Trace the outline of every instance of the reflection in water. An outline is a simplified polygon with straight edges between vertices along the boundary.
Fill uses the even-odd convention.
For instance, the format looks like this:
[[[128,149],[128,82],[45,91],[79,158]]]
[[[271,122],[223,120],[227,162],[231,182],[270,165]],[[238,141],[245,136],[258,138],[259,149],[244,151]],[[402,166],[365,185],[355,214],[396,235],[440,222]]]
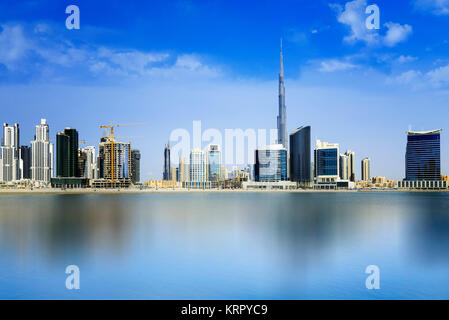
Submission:
[[[1,195],[0,200],[0,298],[101,298],[208,299],[271,298],[449,298],[449,250],[449,196],[444,193],[357,193],[306,193],[221,193],[213,194],[50,195]],[[82,290],[76,293],[65,289],[65,267],[70,264],[79,265],[82,275]],[[381,268],[381,291],[366,291],[364,269],[372,263]]]

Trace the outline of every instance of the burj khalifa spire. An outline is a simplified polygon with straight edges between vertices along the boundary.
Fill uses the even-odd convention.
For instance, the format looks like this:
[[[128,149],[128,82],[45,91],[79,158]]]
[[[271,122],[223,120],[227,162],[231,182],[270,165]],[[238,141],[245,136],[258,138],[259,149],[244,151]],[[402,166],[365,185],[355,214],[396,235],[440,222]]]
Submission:
[[[282,46],[282,39],[281,39],[280,62],[279,85],[279,114],[277,118],[278,139],[278,143],[283,145],[287,149],[287,144],[286,121],[286,113],[285,98],[284,75],[283,61]]]

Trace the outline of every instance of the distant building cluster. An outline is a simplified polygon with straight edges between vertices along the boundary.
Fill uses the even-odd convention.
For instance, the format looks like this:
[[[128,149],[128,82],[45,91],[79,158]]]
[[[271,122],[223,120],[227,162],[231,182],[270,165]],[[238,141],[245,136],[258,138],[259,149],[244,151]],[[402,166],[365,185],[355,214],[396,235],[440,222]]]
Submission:
[[[67,188],[84,188],[88,187],[101,188],[114,188],[127,187],[140,184],[140,150],[131,150],[131,144],[113,140],[107,136],[101,138],[98,149],[98,156],[94,146],[79,147],[85,142],[79,139],[78,131],[73,128],[67,128],[56,134],[56,149],[50,141],[50,131],[46,119],[41,119],[41,123],[35,127],[35,137],[28,147],[20,144],[20,133],[18,124],[12,125],[4,124],[0,158],[0,187],[36,188],[40,187]]]
[[[97,155],[95,146],[79,147],[86,142],[79,140],[78,131],[73,128],[67,128],[56,134],[56,151],[50,140],[49,127],[46,120],[42,118],[40,124],[36,125],[34,139],[29,145],[20,145],[19,124],[9,125],[4,123],[0,157],[0,187],[16,186],[20,187],[87,188],[126,188],[133,186],[156,188],[210,189],[215,188],[233,189],[237,188],[261,190],[290,190],[300,188],[322,190],[376,189],[426,190],[448,189],[449,177],[441,174],[440,130],[415,132],[410,130],[407,134],[407,141],[405,163],[405,179],[401,181],[393,181],[383,177],[371,177],[371,159],[367,156],[360,161],[361,178],[357,181],[356,170],[356,156],[354,151],[348,150],[342,154],[339,144],[317,140],[312,153],[311,126],[301,126],[288,135],[286,129],[287,117],[285,101],[284,70],[282,47],[281,42],[279,84],[279,106],[277,120],[278,135],[276,144],[258,147],[254,152],[255,160],[254,165],[241,168],[236,166],[229,168],[223,165],[221,145],[211,144],[205,149],[191,149],[188,159],[180,156],[178,166],[172,166],[170,143],[165,144],[162,180],[149,180],[144,185],[140,184],[140,167],[141,155],[139,151],[131,148],[131,143],[118,141],[113,134],[114,128],[122,125],[107,125],[99,127],[111,130],[109,135],[105,133],[99,142]]]

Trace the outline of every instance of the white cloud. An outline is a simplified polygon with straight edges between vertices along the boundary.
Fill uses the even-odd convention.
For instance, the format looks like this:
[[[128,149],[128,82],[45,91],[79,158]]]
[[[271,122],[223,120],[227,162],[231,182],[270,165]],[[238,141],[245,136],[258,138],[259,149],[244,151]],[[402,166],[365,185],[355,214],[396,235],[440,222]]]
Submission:
[[[412,27],[410,25],[404,24],[406,25],[401,25],[397,23],[396,23],[389,22],[384,25],[388,28],[388,30],[383,40],[386,46],[392,47],[399,43],[404,41],[411,35],[412,31]]]
[[[25,38],[22,26],[17,25],[13,26],[5,25],[1,25],[0,40],[0,64],[5,65],[8,69],[13,70],[17,68],[17,62],[26,57],[29,46]]]
[[[449,65],[445,65],[447,66],[440,67],[430,71],[426,74],[427,77],[433,86],[440,87],[449,84]]]
[[[402,25],[398,23],[388,22],[383,25],[388,29],[385,36],[380,35],[379,30],[371,29],[366,28],[366,18],[368,17],[365,12],[367,5],[368,5],[366,0],[356,0],[345,3],[344,8],[337,4],[332,4],[331,8],[337,12],[337,21],[350,27],[350,34],[344,37],[344,41],[353,44],[360,41],[364,42],[368,45],[385,45],[391,47],[395,46],[397,44],[406,40],[412,32],[412,27],[406,24]]]
[[[379,36],[377,30],[367,30],[365,23],[365,9],[367,5],[367,0],[354,0],[345,4],[344,11],[341,6],[337,5],[330,6],[337,11],[338,15],[337,20],[341,23],[349,26],[351,30],[349,35],[344,38],[345,42],[353,43],[359,41],[363,41],[369,44],[374,44],[378,42],[378,38]]]
[[[326,60],[321,62],[319,71],[324,72],[328,72],[343,71],[352,69],[357,68],[357,66],[351,63],[334,59],[329,59],[331,60]]]
[[[416,9],[424,11],[429,12],[436,15],[449,15],[449,0],[414,0],[414,6]]]
[[[192,54],[171,54],[160,52],[147,52],[131,49],[118,49],[106,47],[84,46],[76,46],[69,41],[52,36],[52,28],[45,24],[38,24],[33,27],[18,24],[12,25],[1,25],[0,34],[0,62],[11,72],[36,75],[50,75],[54,79],[58,79],[57,75],[64,77],[75,74],[96,77],[100,75],[105,76],[136,77],[140,76],[163,75],[164,77],[198,75],[205,77],[217,77],[220,73],[220,68],[204,64],[200,56]],[[74,73],[62,68],[77,69]]]
[[[417,61],[417,58],[412,56],[406,56],[402,55],[400,56],[395,60],[399,63],[402,64],[403,64],[415,61],[416,59]]]
[[[422,75],[423,74],[419,71],[413,70],[411,70],[404,72],[397,76],[392,78],[388,78],[387,81],[388,85],[389,84],[410,85],[421,79]]]

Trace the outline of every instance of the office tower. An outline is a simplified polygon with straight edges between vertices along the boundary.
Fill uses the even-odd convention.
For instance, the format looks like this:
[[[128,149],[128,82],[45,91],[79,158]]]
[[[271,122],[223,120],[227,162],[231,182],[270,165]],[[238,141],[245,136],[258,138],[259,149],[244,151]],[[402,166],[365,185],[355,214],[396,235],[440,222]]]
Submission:
[[[11,181],[20,180],[22,175],[21,169],[22,165],[20,154],[20,146],[19,129],[19,125],[15,124],[11,126],[4,122],[3,127],[3,137],[1,147],[1,158],[0,162],[1,176],[1,181]]]
[[[139,150],[135,149],[134,148],[131,152],[131,166],[132,176],[131,174],[133,184],[137,184],[140,183],[140,163],[141,155]]]
[[[82,176],[80,170],[80,166],[78,158],[79,157],[78,142],[78,133],[75,129],[69,128],[65,128],[63,132],[58,132],[56,136],[56,177],[78,177]]]
[[[355,154],[353,151],[347,150],[345,154],[347,157],[348,155],[348,176],[350,181],[355,182],[356,182],[355,163]]]
[[[311,174],[311,126],[302,126],[291,133],[289,141],[290,147],[290,180],[296,182],[307,183],[312,181]]]
[[[131,180],[131,144],[114,140],[113,147],[113,154],[112,151],[112,146],[111,142],[106,139],[102,138],[102,142],[100,142],[99,147],[99,154],[98,158],[99,168],[99,178],[103,178],[111,181],[113,176],[114,181],[121,180]]]
[[[272,182],[287,181],[287,149],[281,144],[275,144],[257,148],[255,152],[255,170],[254,168],[255,181],[260,182]]]
[[[186,172],[186,158],[181,156],[179,160],[178,175],[178,181],[182,183],[187,181]]]
[[[368,181],[371,179],[370,174],[370,159],[368,158],[364,158],[361,162],[361,167],[362,181]]]
[[[220,180],[221,176],[221,168],[222,164],[221,157],[221,151],[219,146],[211,144],[212,145],[209,145],[207,150],[208,170],[208,175],[209,181],[211,181],[216,182]]]
[[[83,149],[79,148],[78,150],[77,163],[77,173],[78,177],[85,177],[86,171],[85,173],[86,167],[87,155],[85,151]]]
[[[228,179],[229,178],[228,174],[228,170],[225,166],[221,166],[221,180],[223,181]]]
[[[46,119],[41,119],[41,123],[36,126],[35,133],[35,140],[31,142],[31,153],[32,157],[31,166],[31,172],[32,180],[46,182],[50,182],[50,179],[53,175],[53,144],[50,143],[49,138],[49,127],[47,123]]]
[[[163,176],[163,180],[171,180],[171,174],[170,167],[171,169],[170,152],[170,147],[169,142],[165,145],[164,154],[164,165]]]
[[[85,162],[84,173],[83,177],[89,179],[95,179],[97,178],[96,171],[96,156],[95,147],[93,146],[88,146],[82,149],[82,150],[85,155],[86,155]]]
[[[21,146],[20,149],[20,154],[22,162],[22,178],[25,179],[31,179],[31,148],[28,146]]]
[[[406,165],[406,181],[437,181],[441,179],[441,169],[440,164],[441,160],[440,151],[440,134],[442,130],[435,130],[431,131],[415,132],[409,131],[407,136]]]
[[[171,179],[172,181],[176,181],[176,175],[177,167],[173,166],[172,168],[171,166]]]
[[[340,170],[340,179],[343,180],[349,180],[349,158],[348,156],[344,154],[340,154],[340,164],[339,162]]]
[[[338,181],[339,177],[339,144],[332,144],[318,140],[317,140],[314,154],[315,172],[315,176],[318,183],[323,182],[334,182]]]
[[[207,161],[206,154],[203,150],[199,149],[195,149],[190,152],[189,175],[189,182],[207,182]]]
[[[281,39],[280,62],[279,85],[279,114],[277,118],[278,140],[278,144],[282,144],[284,148],[288,148],[287,147],[286,115],[285,94],[284,79],[283,55],[282,50],[282,39]]]

